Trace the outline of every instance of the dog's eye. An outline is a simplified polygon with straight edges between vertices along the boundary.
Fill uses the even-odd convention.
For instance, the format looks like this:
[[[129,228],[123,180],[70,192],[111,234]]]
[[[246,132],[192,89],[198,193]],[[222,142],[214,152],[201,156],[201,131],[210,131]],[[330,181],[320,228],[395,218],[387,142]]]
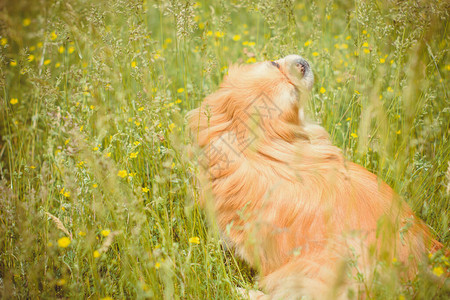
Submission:
[[[277,62],[273,61],[271,61],[271,64],[279,69],[280,67],[280,66]]]

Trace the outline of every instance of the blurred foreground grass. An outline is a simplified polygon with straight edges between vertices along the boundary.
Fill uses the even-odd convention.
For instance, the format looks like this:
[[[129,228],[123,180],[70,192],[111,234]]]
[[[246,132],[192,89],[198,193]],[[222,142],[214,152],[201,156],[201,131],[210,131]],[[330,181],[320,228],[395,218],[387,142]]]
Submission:
[[[449,220],[450,106],[448,96],[449,72],[449,4],[445,1],[197,1],[7,1],[0,8],[0,293],[2,297],[148,298],[219,299],[238,298],[235,286],[248,287],[256,286],[253,271],[221,247],[219,238],[195,204],[197,193],[194,177],[196,164],[191,155],[183,116],[218,86],[230,63],[250,63],[297,53],[308,59],[315,70],[316,82],[310,106],[310,118],[321,123],[331,134],[335,144],[344,150],[346,157],[377,173],[400,193],[445,245],[450,245]],[[369,289],[369,297],[383,299],[445,299],[449,294],[448,259],[439,254],[433,255],[413,282],[400,283],[395,271],[377,279]]]

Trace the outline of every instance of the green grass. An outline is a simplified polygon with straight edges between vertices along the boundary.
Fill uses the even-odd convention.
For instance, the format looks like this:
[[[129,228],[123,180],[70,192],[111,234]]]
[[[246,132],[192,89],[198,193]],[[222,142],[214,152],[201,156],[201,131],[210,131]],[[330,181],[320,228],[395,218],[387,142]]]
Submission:
[[[195,180],[196,163],[184,119],[186,111],[198,106],[204,97],[216,89],[230,63],[248,63],[278,58],[291,53],[300,54],[310,61],[314,69],[316,82],[310,104],[310,118],[322,124],[348,159],[363,165],[389,183],[427,223],[446,246],[450,245],[449,210],[450,107],[448,93],[450,67],[448,2],[444,1],[257,1],[162,1],[21,1],[8,1],[0,10],[0,295],[5,298],[88,298],[227,299],[238,298],[235,287],[251,288],[257,285],[253,271],[223,248],[214,227],[195,203],[199,192]],[[370,299],[445,299],[450,293],[448,259],[438,253],[423,267],[415,280],[405,283],[380,279],[369,292]],[[65,246],[63,237],[69,237],[71,243]]]

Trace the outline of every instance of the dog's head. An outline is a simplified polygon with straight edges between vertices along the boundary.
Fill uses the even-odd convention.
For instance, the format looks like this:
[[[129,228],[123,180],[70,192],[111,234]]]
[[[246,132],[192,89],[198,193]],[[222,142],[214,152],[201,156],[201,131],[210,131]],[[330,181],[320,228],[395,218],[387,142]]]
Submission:
[[[289,140],[295,137],[294,127],[300,126],[302,122],[302,117],[299,113],[303,106],[305,97],[311,90],[314,80],[313,72],[308,62],[299,55],[290,55],[275,61],[268,61],[247,65],[235,65],[231,66],[218,91],[208,96],[203,102],[199,108],[192,111],[187,115],[191,129],[198,138],[199,145],[204,146],[214,138],[225,132],[233,132],[237,135],[241,134],[248,138],[249,135],[256,135],[260,138],[278,138]]]
[[[291,83],[294,86],[301,91],[310,91],[314,82],[314,78],[312,70],[309,64],[305,59],[298,55],[289,55],[284,58],[276,61],[269,62],[274,66],[283,74],[284,74]]]

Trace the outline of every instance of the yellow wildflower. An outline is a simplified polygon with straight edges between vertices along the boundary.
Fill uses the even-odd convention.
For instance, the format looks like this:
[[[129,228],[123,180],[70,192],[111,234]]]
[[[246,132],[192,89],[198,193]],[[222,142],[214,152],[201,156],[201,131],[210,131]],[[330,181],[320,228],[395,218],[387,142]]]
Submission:
[[[117,175],[122,178],[125,178],[127,175],[128,174],[126,170],[120,170]]]
[[[313,41],[309,40],[305,42],[304,45],[305,47],[309,46],[312,42]]]
[[[150,190],[146,187],[142,187],[141,190],[142,188],[142,192],[146,193]]]
[[[64,248],[68,247],[71,243],[71,240],[67,237],[63,237],[59,239],[58,240],[57,242],[59,247]]]
[[[326,91],[327,90],[323,87],[321,87],[319,92],[322,94],[324,94]]]
[[[241,39],[241,35],[234,35],[233,38],[234,41],[239,41]]]
[[[139,141],[135,141],[134,144],[136,146],[140,145],[140,142]]]
[[[199,237],[192,237],[190,238],[189,239],[189,243],[198,244],[200,244],[200,240]]]
[[[70,196],[70,191],[67,191],[63,193],[63,196],[67,198],[71,197]]]
[[[222,38],[223,37],[225,33],[220,31],[216,31],[215,34],[216,37],[218,38]]]
[[[386,63],[385,62],[385,59],[384,58],[380,58],[379,62],[382,64]]]
[[[42,42],[38,42],[37,45],[38,48],[42,48],[43,47],[43,43]]]
[[[13,106],[14,105],[18,103],[18,99],[16,98],[11,98],[10,102]]]
[[[80,231],[79,230],[78,235],[83,237],[86,236],[86,232],[82,231]]]
[[[355,133],[351,133],[351,137],[356,138],[359,136]]]
[[[1,38],[0,42],[2,46],[6,45],[8,41],[7,38]]]
[[[50,35],[51,40],[55,40],[57,37],[57,33],[56,35],[55,31],[52,31]]]
[[[144,107],[141,107],[137,110],[139,111],[143,111],[144,109]]]
[[[252,57],[248,58],[249,59],[245,62],[248,63],[255,63],[256,62],[256,58],[255,57]]]
[[[66,284],[66,280],[64,279],[60,279],[57,281],[57,285],[60,286],[62,286]]]
[[[22,23],[24,27],[26,27],[30,25],[31,24],[31,20],[28,18],[24,18]]]
[[[10,65],[13,67],[17,65],[17,62],[15,60],[11,60]]]
[[[62,65],[60,63],[56,63],[55,66],[55,68],[58,68]]]
[[[256,43],[254,42],[250,42],[249,41],[248,46],[255,46]]]
[[[93,253],[93,257],[96,258],[100,257],[100,252],[97,250],[96,249]]]
[[[97,183],[93,184],[93,186],[91,187],[96,188],[99,186],[96,184]]]
[[[134,68],[138,67],[137,66],[137,65],[136,61],[132,61],[131,63],[131,67]]]
[[[31,62],[35,59],[35,56],[31,54],[31,56],[30,54],[27,59],[30,63]]]
[[[401,130],[399,130],[397,131],[396,132],[397,135],[401,134]]]
[[[370,45],[366,42],[364,42],[362,46],[366,48],[370,47],[368,46]]]
[[[63,53],[65,51],[65,47],[64,46],[60,46],[58,49],[59,54],[60,53]]]
[[[131,154],[130,152],[130,157],[131,159],[136,158],[139,152],[132,152]]]
[[[317,56],[320,54],[317,52],[313,52],[312,55],[316,57]]]
[[[156,262],[155,265],[155,269],[159,269],[161,266],[162,265],[158,262]]]
[[[184,92],[184,88],[180,88],[178,89],[177,90],[178,93],[183,93]]]
[[[435,266],[437,267],[434,267],[432,272],[438,277],[439,277],[444,273],[444,269],[440,266]]]
[[[110,234],[110,230],[109,229],[105,229],[101,231],[101,235],[105,237],[106,237]]]
[[[46,65],[50,64],[51,60],[50,59],[46,59],[45,61],[44,59],[44,65]]]

